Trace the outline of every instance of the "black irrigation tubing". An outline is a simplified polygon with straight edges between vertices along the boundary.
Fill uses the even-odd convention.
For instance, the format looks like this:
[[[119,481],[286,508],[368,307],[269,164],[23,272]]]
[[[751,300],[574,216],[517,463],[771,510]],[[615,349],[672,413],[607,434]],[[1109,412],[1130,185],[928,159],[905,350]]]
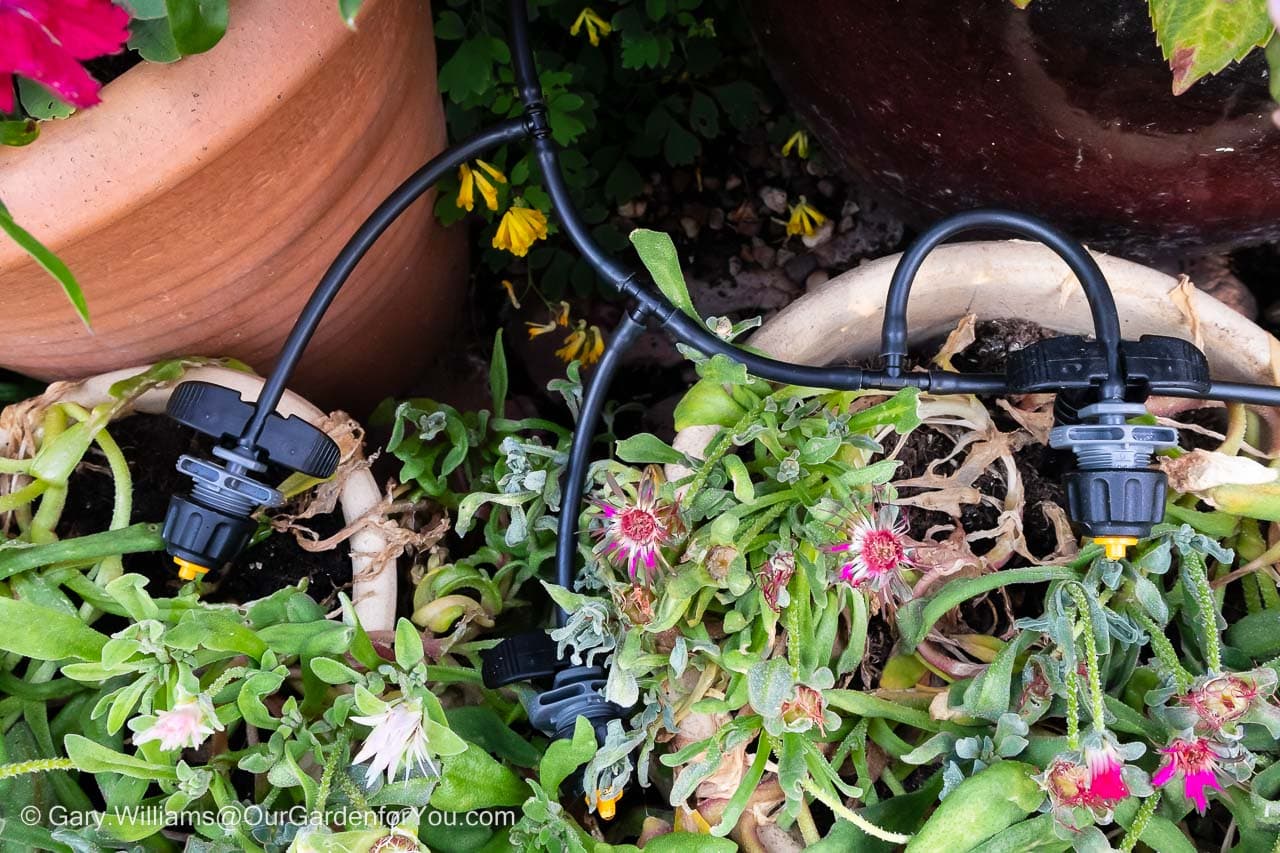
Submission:
[[[947,218],[924,233],[904,254],[893,275],[887,296],[882,331],[883,370],[791,364],[746,350],[713,334],[701,320],[683,314],[637,273],[600,248],[580,218],[560,168],[558,147],[551,136],[529,36],[526,0],[509,0],[512,61],[524,115],[502,122],[442,152],[407,179],[364,221],[324,274],[291,331],[240,438],[240,445],[252,450],[269,415],[275,410],[291,375],[330,304],[366,252],[399,215],[450,171],[502,144],[528,138],[538,162],[555,213],[573,245],[612,289],[635,303],[616,330],[585,392],[564,478],[556,557],[558,583],[571,588],[578,533],[576,528],[596,423],[620,357],[651,320],[673,338],[708,356],[722,354],[742,364],[755,376],[778,383],[843,390],[896,390],[911,387],[935,394],[1003,394],[1011,391],[1004,376],[935,370],[904,372],[907,340],[906,310],[912,282],[927,255],[940,244],[960,233],[986,229],[1008,232],[1040,242],[1058,254],[1080,281],[1089,303],[1097,337],[1107,358],[1107,374],[1100,389],[1103,399],[1123,400],[1125,379],[1119,318],[1113,295],[1097,263],[1078,241],[1035,217],[1004,210],[974,210]],[[1184,392],[1181,396],[1280,407],[1280,387],[1234,382],[1213,382],[1207,394]],[[559,612],[556,619],[562,624],[566,614]]]

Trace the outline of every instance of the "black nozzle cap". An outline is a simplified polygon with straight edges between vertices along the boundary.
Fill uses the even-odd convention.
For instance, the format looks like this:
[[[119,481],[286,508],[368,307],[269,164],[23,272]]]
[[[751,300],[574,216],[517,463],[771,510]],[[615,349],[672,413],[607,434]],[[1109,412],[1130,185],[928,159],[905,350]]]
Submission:
[[[173,556],[208,569],[219,568],[234,559],[248,544],[257,527],[257,522],[252,517],[230,514],[197,502],[188,497],[176,495],[171,498],[162,530],[167,552]]]
[[[1064,477],[1071,517],[1086,537],[1127,537],[1144,538],[1150,535],[1152,527],[1164,519],[1167,479],[1163,472],[1145,468],[1135,470],[1117,469],[1077,470]]]

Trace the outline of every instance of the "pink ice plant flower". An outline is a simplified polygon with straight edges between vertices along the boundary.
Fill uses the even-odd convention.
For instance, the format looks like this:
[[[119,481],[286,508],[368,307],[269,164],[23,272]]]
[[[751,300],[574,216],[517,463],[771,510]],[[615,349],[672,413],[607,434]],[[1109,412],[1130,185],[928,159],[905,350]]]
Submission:
[[[1152,777],[1153,785],[1162,786],[1177,777],[1182,779],[1184,796],[1193,802],[1198,812],[1203,815],[1207,806],[1206,789],[1223,790],[1218,779],[1222,757],[1219,751],[1220,747],[1212,741],[1203,737],[1177,738],[1159,750],[1165,757],[1165,762]]]
[[[350,717],[351,721],[370,727],[372,731],[351,763],[360,764],[368,762],[365,782],[370,783],[385,772],[387,782],[391,783],[403,772],[403,779],[408,779],[413,771],[420,775],[435,773],[436,769],[429,756],[429,746],[422,703],[416,699],[398,698],[387,703],[382,711],[371,715]]]
[[[869,509],[860,508],[845,520],[842,526],[843,541],[826,549],[831,553],[842,555],[844,561],[839,570],[839,578],[855,588],[868,588],[887,597],[892,596],[905,600],[912,594],[901,576],[901,571],[913,567],[912,550],[906,523],[899,515],[897,507],[886,503]]]
[[[119,52],[129,38],[129,12],[109,0],[0,0],[0,113],[15,113],[14,75],[25,77],[49,89],[62,100],[76,107],[89,107],[99,102],[100,85],[81,65],[81,61]]]
[[[672,544],[683,531],[675,506],[659,500],[658,493],[661,477],[659,470],[652,466],[641,477],[635,500],[630,500],[615,483],[609,482],[614,494],[607,500],[593,500],[606,524],[593,532],[599,540],[592,553],[607,557],[627,568],[630,579],[651,582],[659,566],[667,566],[661,549]]]
[[[135,746],[149,742],[158,741],[162,750],[194,749],[199,747],[207,737],[224,727],[216,716],[209,699],[202,695],[180,699],[170,709],[157,712],[153,721],[149,727],[135,735],[133,739]]]
[[[1125,765],[1114,741],[1108,737],[1102,737],[1084,748],[1083,759],[1088,772],[1088,789],[1091,795],[1099,800],[1116,801],[1122,800],[1130,795],[1130,791],[1122,776],[1122,772]]]

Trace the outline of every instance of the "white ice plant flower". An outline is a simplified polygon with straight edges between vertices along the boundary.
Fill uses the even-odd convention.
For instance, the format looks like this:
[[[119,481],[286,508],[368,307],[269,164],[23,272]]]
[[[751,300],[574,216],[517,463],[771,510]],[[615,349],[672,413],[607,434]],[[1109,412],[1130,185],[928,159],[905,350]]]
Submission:
[[[217,717],[210,700],[204,693],[197,696],[181,696],[170,709],[157,712],[149,727],[135,734],[133,740],[135,746],[157,740],[164,751],[199,747],[213,732],[224,729]]]
[[[351,716],[351,721],[371,727],[371,731],[353,761],[356,765],[368,762],[366,777],[367,785],[384,772],[389,784],[402,772],[405,780],[415,771],[420,775],[437,773],[436,768],[429,755],[429,744],[422,702],[416,698],[401,697],[386,703],[381,712],[363,716]]]

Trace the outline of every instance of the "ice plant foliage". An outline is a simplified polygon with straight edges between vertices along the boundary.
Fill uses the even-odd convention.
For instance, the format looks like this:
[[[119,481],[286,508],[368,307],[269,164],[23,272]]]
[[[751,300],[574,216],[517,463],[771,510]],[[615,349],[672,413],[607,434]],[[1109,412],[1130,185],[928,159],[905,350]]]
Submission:
[[[514,205],[504,213],[492,242],[494,248],[505,250],[518,257],[525,257],[534,243],[547,238],[548,234],[546,217],[542,212],[534,208]]]
[[[911,548],[906,522],[899,516],[898,508],[889,504],[879,504],[866,508],[860,507],[844,519],[841,526],[842,541],[827,548],[829,552],[840,556],[842,563],[838,569],[839,579],[856,588],[873,590],[884,598],[909,599],[912,593],[902,577],[902,570],[912,567]]]
[[[15,113],[14,76],[21,76],[39,83],[73,106],[88,107],[98,103],[100,84],[80,65],[83,61],[121,51],[129,37],[129,12],[109,0],[0,0],[0,113]]]
[[[430,757],[423,706],[419,700],[411,698],[399,698],[387,703],[380,713],[362,716],[352,716],[351,721],[370,727],[371,731],[360,750],[352,760],[354,764],[368,763],[366,779],[370,783],[385,772],[387,783],[395,781],[397,776],[407,779],[412,775],[435,774],[436,768]]]
[[[675,505],[661,499],[658,493],[662,480],[660,469],[651,465],[640,478],[634,499],[629,498],[614,481],[609,483],[612,496],[605,500],[592,500],[605,523],[593,531],[598,540],[593,552],[597,557],[605,557],[626,568],[631,580],[646,583],[652,583],[659,566],[668,566],[661,550],[674,543],[683,530]]]
[[[193,749],[198,748],[208,736],[223,728],[208,697],[203,695],[192,697],[187,697],[175,702],[172,708],[158,712],[150,726],[136,734],[133,739],[135,745],[151,742],[158,742],[163,750]]]

